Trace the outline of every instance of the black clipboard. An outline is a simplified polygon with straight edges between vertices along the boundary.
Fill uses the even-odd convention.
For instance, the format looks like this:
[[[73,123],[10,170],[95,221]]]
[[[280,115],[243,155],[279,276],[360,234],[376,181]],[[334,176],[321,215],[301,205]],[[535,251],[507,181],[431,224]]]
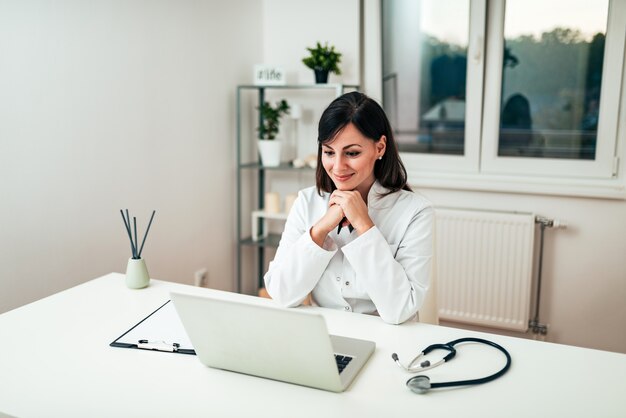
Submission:
[[[108,345],[112,347],[131,348],[196,355],[173,304],[169,299],[158,308],[127,331]]]

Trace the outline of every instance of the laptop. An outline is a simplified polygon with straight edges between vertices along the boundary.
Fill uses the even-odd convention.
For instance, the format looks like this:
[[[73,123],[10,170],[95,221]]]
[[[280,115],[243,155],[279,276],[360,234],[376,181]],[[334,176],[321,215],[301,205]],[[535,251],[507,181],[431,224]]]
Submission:
[[[339,336],[329,335],[324,318],[320,315],[299,309],[273,307],[265,299],[255,300],[245,303],[240,301],[220,299],[208,296],[198,296],[172,292],[171,298],[199,359],[206,366],[340,393],[350,385],[375,349],[375,342]]]

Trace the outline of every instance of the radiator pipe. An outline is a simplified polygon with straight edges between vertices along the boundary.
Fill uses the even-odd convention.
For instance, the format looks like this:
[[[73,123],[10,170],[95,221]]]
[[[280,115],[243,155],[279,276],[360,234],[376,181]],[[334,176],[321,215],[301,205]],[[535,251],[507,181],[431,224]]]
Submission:
[[[548,227],[553,228],[565,228],[566,224],[557,220],[549,219],[538,215],[535,219],[535,223],[540,224],[540,243],[538,264],[537,283],[535,303],[535,311],[534,318],[529,321],[529,327],[534,334],[546,335],[548,326],[540,322],[539,317],[541,293],[542,281],[542,273],[544,238],[545,229]]]

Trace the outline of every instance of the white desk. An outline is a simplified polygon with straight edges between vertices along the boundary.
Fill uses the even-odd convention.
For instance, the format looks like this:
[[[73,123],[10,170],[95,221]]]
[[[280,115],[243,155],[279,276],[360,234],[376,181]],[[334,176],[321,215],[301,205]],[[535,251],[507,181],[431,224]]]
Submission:
[[[174,289],[201,294],[222,294],[212,290],[153,280],[148,288],[140,290],[126,289],[123,274],[110,274],[9,312],[0,315],[0,413],[21,417],[236,417],[259,416],[292,417],[472,417],[626,417],[626,355],[552,344],[415,323],[398,326],[387,325],[376,317],[317,308],[326,318],[330,333],[375,340],[378,348],[348,391],[338,394],[204,367],[195,356],[109,347],[109,343],[169,298],[169,291]],[[392,363],[391,353],[396,351],[405,362],[430,343],[449,341],[464,336],[475,336],[490,339],[506,347],[512,355],[513,365],[507,374],[494,382],[474,387],[433,391],[426,395],[415,395],[404,386],[409,375]],[[500,353],[482,345],[469,344],[461,347],[455,360],[427,373],[433,382],[482,376],[500,368],[505,359]],[[232,295],[245,300],[250,296]]]

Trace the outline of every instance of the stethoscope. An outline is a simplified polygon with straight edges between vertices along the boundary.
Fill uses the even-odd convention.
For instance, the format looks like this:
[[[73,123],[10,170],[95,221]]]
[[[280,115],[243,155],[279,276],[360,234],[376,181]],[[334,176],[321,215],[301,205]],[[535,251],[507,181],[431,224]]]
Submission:
[[[438,366],[452,359],[456,356],[456,352],[455,345],[467,342],[474,342],[488,345],[495,348],[504,354],[506,358],[506,363],[502,369],[491,375],[482,378],[456,381],[431,383],[429,377],[424,375],[415,376],[409,379],[406,383],[410,390],[416,393],[422,394],[427,392],[431,389],[448,387],[473,385],[486,383],[495,380],[507,372],[511,365],[511,356],[507,350],[494,342],[478,338],[468,337],[462,338],[443,344],[433,344],[427,347],[414,358],[406,367],[401,364],[396,353],[392,353],[393,360],[403,369],[411,373],[418,373]],[[427,360],[415,364],[425,355],[436,349],[441,349],[450,352],[441,359],[433,363]]]

